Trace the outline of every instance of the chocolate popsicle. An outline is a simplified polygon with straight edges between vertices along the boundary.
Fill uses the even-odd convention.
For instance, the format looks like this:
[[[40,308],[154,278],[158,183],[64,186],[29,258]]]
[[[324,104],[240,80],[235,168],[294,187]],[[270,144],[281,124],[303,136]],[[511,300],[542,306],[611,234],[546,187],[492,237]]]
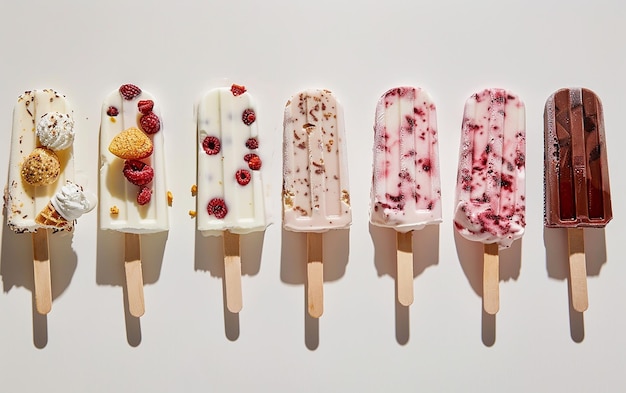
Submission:
[[[546,103],[544,115],[545,148],[544,183],[544,223],[546,227],[568,228],[568,238],[570,261],[570,281],[573,308],[581,313],[588,308],[586,281],[586,266],[584,248],[583,228],[588,227],[603,228],[612,218],[611,202],[602,105],[595,93],[585,88],[565,88],[559,90],[549,97]]]

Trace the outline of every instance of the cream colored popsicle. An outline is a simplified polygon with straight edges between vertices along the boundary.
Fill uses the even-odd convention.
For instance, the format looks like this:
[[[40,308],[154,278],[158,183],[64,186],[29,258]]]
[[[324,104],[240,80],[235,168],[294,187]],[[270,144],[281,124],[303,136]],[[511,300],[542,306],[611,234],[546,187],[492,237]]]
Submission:
[[[143,281],[141,267],[140,240],[139,235],[167,231],[169,227],[168,220],[168,200],[165,177],[163,125],[158,111],[159,105],[152,95],[131,84],[125,84],[105,98],[102,106],[100,134],[100,180],[99,229],[120,231],[126,233],[125,246],[125,265],[130,314],[138,317],[144,314]]]
[[[498,249],[508,247],[523,235],[525,226],[525,107],[522,101],[512,92],[502,89],[486,89],[470,97],[466,102],[462,128],[462,133],[456,190],[457,198],[454,220],[455,229],[465,238],[485,244],[483,299],[485,311],[490,314],[495,314],[499,307],[499,293],[498,286],[499,276]]]
[[[14,108],[8,181],[5,198],[8,226],[17,233],[33,232],[35,304],[38,313],[47,314],[51,309],[50,260],[48,250],[48,228],[58,231],[72,231],[76,218],[95,207],[95,197],[85,193],[81,187],[73,183],[74,173],[73,143],[75,133],[72,107],[64,96],[50,89],[28,91],[20,96]]]
[[[412,231],[421,229],[428,225],[442,222],[440,175],[439,168],[436,108],[428,93],[421,89],[410,87],[398,87],[387,91],[378,101],[374,127],[374,153],[370,221],[373,225],[395,229],[397,233],[397,261],[398,299],[401,304],[407,306],[413,303],[413,266]]]
[[[257,109],[255,102],[244,86],[233,84],[232,86],[212,89],[198,102],[197,111],[197,228],[204,236],[224,236],[226,304],[230,312],[239,312],[242,306],[241,285],[241,268],[239,234],[265,230],[267,225],[264,201],[264,192],[261,173],[262,162],[256,117]]]
[[[332,229],[349,228],[351,220],[350,198],[348,188],[348,180],[343,109],[329,90],[305,90],[294,95],[287,103],[284,114],[283,165],[283,229],[291,231],[307,233],[308,241],[308,304],[309,314],[314,317],[322,316],[323,308],[322,233]]]

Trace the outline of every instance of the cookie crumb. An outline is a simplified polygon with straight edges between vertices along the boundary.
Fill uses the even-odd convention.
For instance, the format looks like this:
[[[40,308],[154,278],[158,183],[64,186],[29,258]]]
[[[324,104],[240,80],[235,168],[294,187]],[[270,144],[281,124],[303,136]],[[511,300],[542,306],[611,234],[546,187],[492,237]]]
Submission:
[[[197,192],[197,184],[196,186],[195,184],[191,186],[191,192],[192,196],[196,196]]]
[[[110,212],[112,215],[116,215],[119,214],[119,208],[115,205],[110,208]]]
[[[172,206],[173,200],[173,195],[171,191],[167,191],[167,198],[168,206]]]
[[[189,210],[188,215],[189,213],[189,216],[193,218],[196,217],[197,213],[195,210]]]

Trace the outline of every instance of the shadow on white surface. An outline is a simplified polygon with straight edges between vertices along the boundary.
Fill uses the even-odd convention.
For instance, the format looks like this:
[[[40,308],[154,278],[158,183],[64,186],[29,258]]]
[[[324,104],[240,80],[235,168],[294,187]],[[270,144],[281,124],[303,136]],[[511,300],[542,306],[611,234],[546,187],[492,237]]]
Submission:
[[[9,293],[13,287],[24,287],[32,293],[33,337],[33,342],[36,348],[43,348],[48,344],[47,316],[39,314],[35,309],[34,294],[33,249],[32,234],[27,233],[17,234],[5,227],[2,236],[2,249],[0,253],[0,274],[2,278],[4,292]],[[77,266],[77,256],[72,247],[73,237],[71,233],[63,232],[49,234],[49,250],[51,277],[51,286],[53,306],[51,312],[54,312],[54,302],[69,286]]]
[[[239,339],[240,331],[239,314],[228,311],[226,300],[226,288],[224,280],[224,259],[223,236],[211,236],[205,237],[199,231],[195,231],[194,270],[207,272],[213,277],[222,278],[222,300],[223,306],[225,335],[231,342]],[[261,231],[240,236],[241,268],[241,275],[256,276],[260,270],[265,232]],[[246,298],[241,299],[245,309]]]
[[[319,319],[309,317],[306,295],[307,291],[306,267],[307,261],[307,233],[301,232],[293,232],[282,229],[281,268],[281,281],[288,284],[303,285],[303,310],[305,321],[305,345],[310,350],[318,349],[319,344]],[[331,230],[323,234],[323,276],[324,282],[336,281],[344,276],[349,259],[350,229],[340,229],[338,230]],[[329,301],[328,297],[324,296],[325,309]]]
[[[569,281],[569,260],[567,230],[566,228],[550,228],[544,227],[544,241],[546,256],[546,266],[548,277],[559,280],[568,280],[568,301],[570,325],[570,335],[573,341],[579,343],[583,341],[585,334],[583,313],[574,310],[572,305],[571,288]],[[599,276],[603,266],[607,261],[605,229],[589,228],[584,228],[584,235],[585,256],[586,262],[587,276]]]
[[[463,271],[466,276],[471,287],[478,296],[483,297],[483,276],[484,254],[484,243],[471,241],[465,238],[454,229],[454,239],[458,257]],[[522,243],[522,239],[517,239],[509,248],[499,250],[499,282],[514,280],[518,280],[521,271]],[[483,345],[490,347],[495,344],[496,334],[496,316],[487,314],[481,306],[482,338]],[[502,304],[502,298],[500,298],[500,304]]]
[[[384,228],[376,226],[369,223],[369,230],[374,246],[374,263],[379,277],[387,275],[394,279],[395,317],[396,339],[399,344],[404,345],[408,343],[410,336],[410,328],[409,323],[410,317],[409,308],[398,303],[398,286],[396,260],[397,256],[396,243],[396,231],[390,228]],[[439,225],[429,225],[421,230],[414,231],[412,238],[413,260],[413,277],[415,278],[422,274],[428,267],[437,265],[439,261]]]
[[[97,285],[120,286],[123,290],[123,302],[127,339],[129,345],[136,347],[141,343],[140,320],[129,313],[124,267],[125,243],[124,238],[125,234],[117,231],[98,229],[97,239],[96,280]],[[144,285],[157,283],[161,272],[165,248],[168,236],[168,232],[140,235],[142,271]],[[150,310],[150,300],[146,298],[146,313]]]

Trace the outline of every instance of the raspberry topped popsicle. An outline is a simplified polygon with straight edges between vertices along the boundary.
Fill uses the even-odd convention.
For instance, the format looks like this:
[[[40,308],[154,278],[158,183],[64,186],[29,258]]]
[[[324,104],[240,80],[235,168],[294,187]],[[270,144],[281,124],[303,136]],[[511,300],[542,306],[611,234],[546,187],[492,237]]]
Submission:
[[[199,102],[197,108],[197,228],[204,236],[223,236],[224,243],[226,300],[227,308],[232,312],[238,312],[242,309],[240,242],[239,235],[257,231],[264,231],[267,225],[261,171],[262,165],[261,146],[259,140],[256,103],[244,86],[234,84],[229,87],[221,87],[210,90]]]
[[[100,143],[100,168],[99,179],[100,183],[99,226],[101,230],[113,230],[125,233],[125,267],[128,293],[129,309],[131,315],[138,317],[144,314],[143,281],[141,267],[140,242],[140,234],[146,234],[167,231],[169,227],[168,218],[168,201],[165,176],[163,125],[158,111],[159,105],[152,95],[132,84],[124,84],[105,98],[101,112]]]

